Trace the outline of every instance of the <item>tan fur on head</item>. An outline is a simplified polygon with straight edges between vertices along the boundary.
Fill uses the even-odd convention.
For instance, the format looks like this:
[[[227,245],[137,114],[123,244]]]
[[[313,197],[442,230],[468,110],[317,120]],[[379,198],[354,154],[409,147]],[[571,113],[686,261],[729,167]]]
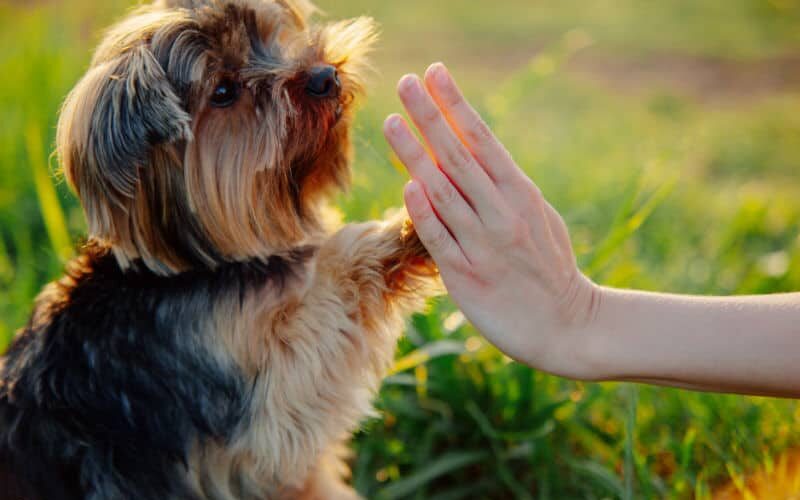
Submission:
[[[144,8],[110,30],[95,55],[90,71],[70,94],[62,110],[57,136],[58,152],[66,178],[80,197],[89,223],[90,236],[109,243],[124,267],[140,258],[145,266],[164,275],[197,267],[214,267],[222,262],[262,257],[314,239],[320,230],[320,203],[333,189],[345,187],[349,179],[349,127],[354,99],[362,92],[365,56],[375,36],[371,21],[364,19],[324,26],[309,25],[315,7],[305,0],[166,0]],[[339,101],[315,101],[302,93],[308,70],[321,63],[337,67],[343,87]],[[231,82],[239,87],[241,97],[229,108],[214,108],[208,99],[217,85]]]

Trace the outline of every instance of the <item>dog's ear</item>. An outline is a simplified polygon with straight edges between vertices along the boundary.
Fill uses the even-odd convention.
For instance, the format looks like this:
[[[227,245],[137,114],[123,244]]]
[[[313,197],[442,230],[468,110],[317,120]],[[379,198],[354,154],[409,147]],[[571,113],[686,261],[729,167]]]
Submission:
[[[62,109],[57,132],[57,148],[65,178],[79,195],[89,218],[90,228],[101,236],[109,231],[111,204],[123,209],[130,205],[135,193],[140,169],[148,168],[152,151],[158,145],[186,140],[191,137],[190,118],[172,87],[164,71],[148,47],[141,45],[127,48],[115,57],[105,59],[89,71],[69,95]]]

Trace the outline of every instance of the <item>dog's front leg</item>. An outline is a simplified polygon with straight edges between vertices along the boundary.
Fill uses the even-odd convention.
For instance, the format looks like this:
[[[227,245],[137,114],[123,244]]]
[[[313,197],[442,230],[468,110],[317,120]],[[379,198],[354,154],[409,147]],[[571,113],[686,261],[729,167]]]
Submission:
[[[351,487],[345,483],[343,479],[350,476],[349,469],[343,458],[348,454],[346,446],[335,446],[332,451],[324,454],[315,467],[310,479],[301,493],[292,500],[362,500],[361,496]]]
[[[298,325],[305,329],[319,324],[319,333],[301,337],[313,340],[305,347],[300,347],[298,336],[287,344],[303,351],[320,350],[319,358],[325,369],[312,379],[319,385],[313,394],[323,394],[326,407],[320,406],[320,397],[315,397],[316,412],[324,415],[325,427],[348,435],[369,412],[370,400],[392,363],[397,339],[409,314],[422,308],[426,298],[438,288],[438,277],[434,265],[405,217],[399,217],[387,222],[374,222],[346,226],[327,240],[319,250],[314,279],[308,293],[289,317],[293,327],[284,330],[299,332]],[[358,498],[357,494],[344,484],[345,464],[328,453],[322,453],[305,483],[303,500],[333,499],[350,500]]]
[[[403,214],[384,222],[371,222],[346,226],[333,236],[321,250],[317,269],[323,277],[327,277],[346,294],[343,299],[358,310],[354,312],[358,317],[360,323],[368,329],[385,324],[388,318],[394,316],[404,317],[419,310],[424,304],[424,300],[436,292],[439,286],[438,273],[434,264],[427,251],[420,241],[409,219]]]

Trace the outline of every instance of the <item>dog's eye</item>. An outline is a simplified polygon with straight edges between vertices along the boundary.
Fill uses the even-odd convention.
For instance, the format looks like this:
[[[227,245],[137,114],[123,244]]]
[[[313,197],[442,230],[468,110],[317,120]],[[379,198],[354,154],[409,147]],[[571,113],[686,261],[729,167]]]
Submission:
[[[238,83],[231,80],[224,80],[215,87],[211,96],[210,102],[214,107],[223,108],[228,107],[235,103],[239,96],[240,91],[240,87]]]

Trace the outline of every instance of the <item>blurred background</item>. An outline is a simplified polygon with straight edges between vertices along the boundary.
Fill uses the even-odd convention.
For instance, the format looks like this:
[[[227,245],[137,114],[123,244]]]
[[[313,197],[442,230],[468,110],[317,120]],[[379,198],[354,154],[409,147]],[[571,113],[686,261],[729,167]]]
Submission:
[[[598,282],[614,286],[704,294],[742,294],[800,290],[800,0],[600,0],[392,1],[318,0],[328,19],[370,14],[384,27],[370,98],[360,111],[355,136],[357,156],[353,189],[337,203],[348,220],[376,218],[400,204],[405,176],[379,133],[385,115],[401,109],[393,91],[402,73],[423,71],[429,63],[443,59],[510,150],[568,221],[582,268]],[[394,374],[386,381],[378,402],[382,417],[368,421],[354,442],[354,483],[365,496],[381,499],[636,498],[787,498],[800,492],[800,471],[784,453],[800,445],[800,404],[790,401],[694,393],[625,384],[582,384],[551,377],[511,362],[484,342],[445,298],[409,323]],[[0,349],[22,327],[41,284],[56,277],[85,228],[80,208],[64,184],[53,176],[52,149],[58,105],[83,72],[104,26],[123,14],[133,3],[125,0],[3,1],[0,8]]]

